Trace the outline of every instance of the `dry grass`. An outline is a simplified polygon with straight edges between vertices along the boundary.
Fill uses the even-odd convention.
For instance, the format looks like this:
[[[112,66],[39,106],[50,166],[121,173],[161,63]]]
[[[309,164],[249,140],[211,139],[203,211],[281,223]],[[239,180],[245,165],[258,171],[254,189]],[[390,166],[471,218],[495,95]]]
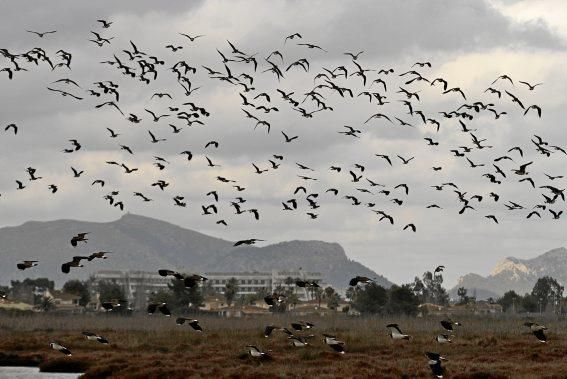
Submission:
[[[465,378],[565,378],[567,371],[567,321],[542,320],[549,328],[549,344],[540,344],[522,325],[522,319],[469,318],[460,320],[465,325],[456,331],[453,345],[438,345],[433,339],[440,331],[439,318],[354,319],[341,317],[331,318],[308,318],[317,325],[312,332],[317,336],[306,349],[291,347],[284,335],[276,332],[270,339],[263,338],[263,327],[269,323],[288,325],[293,320],[285,316],[279,316],[242,319],[199,318],[206,333],[196,333],[187,326],[176,326],[174,320],[158,316],[136,316],[124,318],[104,315],[61,316],[45,315],[32,315],[23,317],[0,316],[0,362],[14,361],[15,357],[32,362],[42,361],[41,368],[45,370],[85,372],[84,378],[98,378],[112,375],[121,378],[176,378],[199,377],[268,378],[342,377],[375,378],[430,377],[424,351],[437,351],[448,357],[446,377]],[[347,353],[343,356],[336,354],[324,344],[319,334],[324,332],[333,333],[346,342]],[[243,354],[246,344],[253,344],[270,351],[275,360],[269,362],[258,362]],[[391,341],[384,326],[390,322],[398,322],[405,332],[415,337],[409,341]],[[84,329],[106,336],[111,342],[110,347],[86,340],[80,334]],[[73,351],[73,357],[69,358],[49,349],[50,340],[57,340]]]

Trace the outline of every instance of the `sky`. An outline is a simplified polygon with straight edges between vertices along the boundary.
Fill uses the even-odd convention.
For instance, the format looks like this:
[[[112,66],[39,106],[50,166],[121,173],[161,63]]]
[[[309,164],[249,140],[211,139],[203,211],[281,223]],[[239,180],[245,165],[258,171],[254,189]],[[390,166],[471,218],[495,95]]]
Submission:
[[[151,1],[92,2],[60,1],[3,2],[0,17],[0,47],[18,55],[39,46],[56,62],[59,48],[72,53],[71,70],[17,61],[29,71],[15,71],[13,81],[0,71],[0,226],[14,226],[30,220],[76,219],[102,222],[118,219],[125,211],[157,218],[224,239],[262,238],[265,244],[294,239],[339,242],[347,255],[399,284],[441,264],[446,265],[445,278],[450,285],[467,272],[485,274],[504,257],[530,258],[565,244],[565,218],[554,220],[546,209],[540,218],[525,219],[532,207],[542,203],[546,190],[533,188],[510,171],[533,160],[528,170],[536,185],[565,186],[565,179],[548,180],[544,174],[563,176],[566,156],[557,150],[549,158],[537,153],[531,140],[536,133],[551,145],[567,148],[565,128],[567,75],[564,69],[567,43],[567,4],[561,0],[537,1],[492,0],[488,1],[443,0],[367,1],[171,1],[159,4]],[[354,98],[343,98],[328,88],[317,89],[334,111],[315,112],[312,118],[304,118],[277,94],[276,89],[292,92],[298,101],[324,79],[313,80],[317,74],[344,64],[350,73],[357,69],[344,52],[364,51],[356,60],[364,69],[394,68],[395,74],[380,75],[375,71],[367,72],[369,82],[381,76],[387,83],[387,91],[377,84],[363,86],[360,76],[332,79],[354,91]],[[230,58],[228,41],[259,60],[258,72],[245,63],[228,62],[233,74],[252,74],[256,90],[244,94],[250,102],[278,107],[268,114],[242,105],[239,94],[244,87],[209,78],[203,65],[226,74],[217,48]],[[448,151],[462,145],[472,146],[470,134],[461,132],[458,121],[438,114],[475,101],[494,104],[495,110],[508,112],[496,121],[491,112],[480,112],[465,124],[492,149],[473,150],[467,157],[486,166],[472,169],[464,158],[456,158]],[[141,50],[165,60],[156,80],[147,85],[120,74],[116,67],[100,63],[117,57],[134,67],[122,50],[129,49],[132,40]],[[139,124],[130,123],[114,109],[94,106],[113,99],[107,95],[96,98],[85,92],[104,79],[119,84],[120,108],[143,119]],[[211,113],[203,125],[186,126],[166,107],[193,101]],[[412,105],[442,123],[439,131],[407,112],[399,86],[418,92],[421,98]],[[169,68],[182,59],[198,71],[187,75],[198,90],[186,97]],[[398,75],[414,69],[429,80],[441,77],[465,92],[467,100],[424,82],[404,84],[413,75]],[[264,59],[276,49],[284,56],[269,58],[283,68],[304,57],[310,62],[309,73],[297,67],[287,70],[279,83]],[[469,200],[474,209],[459,215],[460,204],[449,186],[438,192],[430,186],[453,181],[467,196],[482,195],[484,201]],[[493,171],[493,159],[507,154],[514,160],[497,163],[508,173],[501,185],[492,184],[481,174]],[[238,195],[247,199],[243,209],[258,208],[261,217],[257,222],[249,212],[238,216],[228,204]],[[525,116],[503,91],[514,93],[527,105],[538,104],[543,110],[541,119],[532,110]],[[219,216],[202,216],[201,205],[213,204],[206,194],[213,189],[219,192]],[[292,194],[298,185],[306,185],[308,193],[317,193],[318,210],[309,209],[303,195]],[[108,204],[102,197],[114,189],[125,206],[124,212]],[[244,116],[241,107],[272,124],[270,133]],[[258,175],[251,164],[267,170],[274,154],[285,156],[280,167]],[[380,106],[357,93],[379,91],[390,103]],[[241,193],[215,179],[219,175],[236,181],[247,189]],[[111,39],[111,45],[95,46],[91,30]],[[294,211],[283,211],[281,202],[296,197],[300,206]],[[346,124],[361,131],[358,139],[338,133]],[[121,168],[104,164],[113,160],[139,169],[128,175]],[[79,101],[47,90],[48,86],[68,91],[84,99]],[[68,155],[61,151],[72,146],[68,139],[78,139],[82,149]],[[154,124],[145,109],[171,115]],[[373,210],[381,210],[394,217],[394,225],[381,221]],[[149,185],[160,178],[172,184],[163,192]],[[385,185],[388,197],[368,185],[366,178]],[[155,155],[170,161],[163,172],[153,165]],[[26,167],[34,167],[42,179],[29,182]],[[390,116],[394,123],[381,119],[365,120],[376,111]],[[525,210],[506,211],[506,200],[524,205]],[[138,190],[154,200],[146,204],[131,195]],[[52,82],[64,78],[74,79],[82,88]],[[187,208],[173,206],[173,196],[184,196]],[[490,86],[502,90],[502,99],[483,91]],[[10,122],[19,125],[18,135],[3,130]],[[148,130],[167,141],[150,144]],[[261,91],[270,94],[271,103],[253,97]],[[190,163],[178,153],[188,149],[195,155]],[[513,78],[514,85],[503,80],[490,84],[503,73]],[[58,32],[41,38],[25,30]],[[321,46],[326,52],[296,45],[301,42]],[[169,92],[174,99],[151,97],[155,92]],[[281,131],[300,138],[285,144]],[[543,84],[530,91],[518,81]],[[352,194],[363,202],[355,207],[346,197]],[[308,99],[300,105],[312,111],[317,105]],[[90,186],[94,179],[105,179],[106,187]],[[551,206],[556,212],[566,208],[560,199]],[[74,178],[70,167],[86,171],[80,178]],[[178,34],[205,35],[193,42]],[[298,31],[303,38],[285,41],[285,37]],[[410,195],[393,186],[406,182]],[[349,170],[364,178],[353,184]],[[184,47],[175,53],[165,48],[169,44]],[[97,18],[114,22],[104,30]],[[169,124],[184,128],[180,134],[173,134]],[[440,146],[427,146],[426,136],[439,142]],[[415,62],[431,62],[431,67],[412,67]],[[416,224],[417,231],[401,230],[408,223]],[[132,147],[133,155],[119,149],[120,144]],[[12,64],[0,56],[0,70]],[[397,117],[413,125],[403,127],[392,118]],[[204,146],[211,140],[220,142],[217,149]],[[221,167],[207,167],[205,155]],[[340,190],[336,197],[324,191],[330,187]],[[488,196],[491,191],[501,195],[497,203]],[[331,164],[342,167],[341,174],[329,170]],[[390,155],[391,165],[374,154]],[[46,187],[55,183],[59,189],[54,195]],[[318,181],[303,181],[297,175],[308,175]],[[21,180],[27,188],[18,191],[15,180]],[[299,170],[296,161],[316,171]],[[397,156],[414,159],[405,166]],[[110,139],[108,127],[121,135]],[[220,218],[227,220],[228,227],[215,224]],[[521,146],[524,156],[508,149]],[[404,201],[400,207],[391,201],[393,197]],[[438,204],[443,209],[426,209],[429,204]],[[498,224],[484,216],[496,215]],[[315,221],[305,213],[317,213]],[[362,173],[354,164],[366,167]]]

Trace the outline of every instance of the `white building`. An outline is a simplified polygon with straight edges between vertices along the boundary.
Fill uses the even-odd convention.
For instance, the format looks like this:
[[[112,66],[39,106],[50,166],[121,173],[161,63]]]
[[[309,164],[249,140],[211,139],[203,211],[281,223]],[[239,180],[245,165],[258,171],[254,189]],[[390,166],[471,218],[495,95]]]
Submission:
[[[167,290],[168,284],[172,282],[170,277],[162,277],[156,272],[134,271],[104,270],[94,274],[94,286],[96,289],[96,284],[100,281],[107,281],[121,286],[127,299],[116,299],[119,300],[127,300],[131,307],[135,309],[142,309],[146,307],[149,295],[162,290]]]
[[[279,287],[288,288],[295,287],[295,281],[298,279],[316,282],[322,284],[322,274],[317,272],[306,272],[302,270],[296,271],[291,271],[273,270],[270,272],[209,272],[203,275],[207,277],[210,284],[217,293],[223,294],[226,284],[231,278],[235,278],[238,282],[238,290],[237,295],[243,295],[254,294],[263,291],[272,293]],[[298,289],[297,294],[301,300],[308,300],[307,292],[302,289]]]
[[[301,271],[272,270],[271,272],[209,272],[202,274],[209,279],[206,284],[211,286],[217,294],[223,294],[226,284],[232,277],[238,281],[238,296],[257,293],[261,291],[273,293],[278,287],[290,288],[295,286],[296,279],[312,281],[322,284],[322,273]],[[95,287],[99,281],[107,281],[120,285],[123,289],[126,299],[133,308],[141,309],[145,307],[150,294],[167,289],[172,277],[162,277],[156,272],[107,270],[97,272],[94,276]],[[301,300],[310,300],[307,290],[298,288],[296,292]]]

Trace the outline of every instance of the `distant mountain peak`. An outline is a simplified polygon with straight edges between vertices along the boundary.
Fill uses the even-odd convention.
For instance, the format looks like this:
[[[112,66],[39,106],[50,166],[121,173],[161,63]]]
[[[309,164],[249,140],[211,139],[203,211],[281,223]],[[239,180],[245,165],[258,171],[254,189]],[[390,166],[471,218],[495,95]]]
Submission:
[[[518,276],[520,273],[525,274],[530,274],[531,272],[530,268],[524,264],[519,260],[511,257],[505,259],[496,265],[491,272],[489,276],[496,276],[502,274],[506,274],[510,273],[515,276]]]
[[[453,296],[459,287],[465,287],[472,293],[473,290],[481,291],[485,296],[500,296],[505,292],[509,290],[513,290],[521,294],[531,291],[538,278],[545,276],[550,276],[556,279],[559,283],[563,285],[567,284],[567,249],[563,247],[553,249],[531,259],[521,259],[513,257],[507,257],[496,265],[488,276],[484,277],[477,274],[468,274],[463,276],[459,279],[458,284],[450,291]]]

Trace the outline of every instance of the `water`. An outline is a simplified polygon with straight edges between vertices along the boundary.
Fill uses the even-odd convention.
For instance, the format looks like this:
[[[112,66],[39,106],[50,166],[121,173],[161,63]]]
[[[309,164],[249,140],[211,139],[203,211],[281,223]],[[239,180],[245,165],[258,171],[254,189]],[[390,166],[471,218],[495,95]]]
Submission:
[[[0,367],[0,379],[74,379],[78,378],[82,374],[57,373],[44,373],[39,371],[39,368],[35,367]]]

